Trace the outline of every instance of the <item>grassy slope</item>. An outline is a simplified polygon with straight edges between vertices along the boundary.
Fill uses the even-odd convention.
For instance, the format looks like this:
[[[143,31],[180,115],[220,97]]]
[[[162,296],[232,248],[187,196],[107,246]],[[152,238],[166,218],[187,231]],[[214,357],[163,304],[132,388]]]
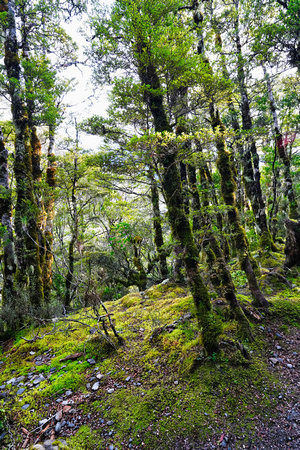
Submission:
[[[104,449],[111,441],[119,449],[128,448],[129,443],[135,448],[160,449],[175,448],[175,442],[185,438],[205,441],[212,435],[229,431],[239,437],[255,433],[255,417],[271,417],[278,402],[278,396],[284,387],[269,368],[267,357],[267,348],[262,327],[276,320],[280,329],[287,334],[290,327],[299,324],[300,306],[298,290],[282,291],[271,297],[273,317],[252,324],[256,340],[252,343],[243,343],[251,355],[250,363],[244,359],[236,347],[234,334],[236,326],[226,307],[216,305],[225,322],[220,354],[208,359],[204,358],[201,341],[193,314],[193,302],[187,291],[173,284],[155,286],[147,291],[144,298],[137,294],[130,294],[115,302],[106,303],[117,329],[125,340],[124,346],[112,351],[106,343],[77,323],[70,323],[67,331],[57,331],[31,343],[26,343],[19,335],[11,348],[0,355],[1,364],[0,385],[12,378],[31,372],[49,374],[52,367],[57,371],[31,391],[28,387],[23,395],[15,396],[18,387],[8,386],[10,396],[0,404],[0,427],[1,415],[9,422],[19,449],[26,437],[21,428],[31,431],[37,428],[39,420],[54,414],[57,410],[56,398],[63,396],[68,389],[73,390],[73,417],[81,417],[81,426],[74,436],[67,439],[70,449]],[[99,372],[105,375],[101,381],[99,390],[93,392],[85,387],[91,376]],[[114,421],[113,429],[115,433],[110,436],[101,436],[106,428],[99,425],[99,418]],[[192,317],[164,330],[149,341],[154,331],[179,319],[191,311]],[[79,361],[59,361],[64,357],[75,352],[84,352]],[[34,365],[34,358],[47,352],[45,363],[39,366]],[[28,330],[22,335],[30,340],[37,330]],[[94,358],[98,368],[97,372],[86,360],[90,358]],[[38,430],[30,434],[32,444],[39,434]],[[39,331],[41,336],[53,328],[48,326]],[[20,408],[25,404],[31,404],[27,411]],[[240,301],[247,301],[247,296],[240,296]],[[110,387],[115,389],[111,395],[107,391]],[[66,329],[63,323],[58,329]]]

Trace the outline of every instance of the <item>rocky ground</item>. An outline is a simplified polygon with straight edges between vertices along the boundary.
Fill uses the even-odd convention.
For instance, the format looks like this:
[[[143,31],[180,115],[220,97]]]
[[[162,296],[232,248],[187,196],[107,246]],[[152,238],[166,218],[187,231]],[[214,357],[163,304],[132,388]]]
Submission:
[[[205,393],[201,392],[207,384],[197,384],[207,369],[211,376],[237,377],[238,370],[247,377],[248,370],[244,363],[232,364],[225,359],[220,362],[212,360],[197,368],[194,375],[182,375],[178,370],[178,364],[168,362],[169,354],[163,355],[161,346],[163,341],[169,352],[179,341],[178,319],[175,326],[165,327],[159,343],[153,345],[152,334],[140,326],[134,326],[131,344],[120,354],[113,354],[112,358],[100,359],[89,357],[81,351],[58,356],[52,347],[42,352],[32,350],[30,346],[13,347],[13,342],[6,343],[0,367],[7,368],[14,364],[10,358],[20,352],[18,369],[11,370],[9,378],[1,377],[0,398],[3,405],[10,405],[13,409],[5,428],[0,431],[0,448],[7,450],[57,450],[62,448],[80,450],[151,449],[155,450],[232,449],[280,450],[300,449],[300,328],[284,325],[282,321],[273,317],[255,324],[257,340],[250,352],[259,360],[263,360],[265,369],[258,370],[257,376],[262,378],[261,384],[250,384],[252,379],[238,379],[238,385],[232,390],[228,380],[220,386],[213,384]],[[144,422],[142,417],[132,415],[132,426],[122,428],[121,418],[130,411],[121,403],[121,413],[116,414],[116,398],[130,399],[128,408],[133,407],[135,402],[143,407],[148,404],[154,409],[151,394],[154,388],[158,392],[168,390],[174,394],[169,403],[160,402],[152,419]],[[72,385],[72,380],[66,378],[71,367],[70,362],[76,363],[77,369],[82,365],[84,377],[80,388],[64,388],[67,383]],[[131,316],[139,312],[149,314],[144,300],[135,306],[119,302],[123,315],[129,311]],[[205,394],[204,402],[196,405],[203,419],[196,421],[193,413],[194,397],[189,397],[194,388],[195,396]],[[51,384],[64,380],[61,391],[51,395],[42,395]],[[188,433],[183,432],[189,419],[196,422],[195,430],[191,426]],[[183,398],[182,412],[175,406],[177,394]],[[175,303],[171,296],[164,300],[169,309]],[[188,326],[180,328],[185,334],[197,332]],[[81,433],[82,437],[78,444],[72,444],[74,437]],[[189,310],[188,299],[184,297],[180,301]],[[147,326],[139,316],[136,324]],[[152,354],[152,366],[147,365],[145,358],[149,361]],[[211,408],[205,409],[205,401],[212,404]],[[191,314],[183,316],[189,321],[193,320]],[[146,353],[140,352],[148,341]],[[93,439],[89,437],[89,432],[96,433]],[[130,346],[137,348],[130,355]],[[172,429],[174,425],[178,427],[178,434]],[[151,410],[141,409],[141,415]],[[154,356],[160,350],[160,359]],[[20,369],[26,359],[26,368]],[[156,435],[153,443],[150,435]],[[1,408],[0,404],[0,430],[1,426]],[[35,403],[36,396],[40,399]]]

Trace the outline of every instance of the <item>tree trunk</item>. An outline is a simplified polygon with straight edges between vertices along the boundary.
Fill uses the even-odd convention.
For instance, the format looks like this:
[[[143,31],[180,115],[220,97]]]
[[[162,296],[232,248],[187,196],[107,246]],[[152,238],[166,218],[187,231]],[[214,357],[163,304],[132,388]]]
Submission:
[[[281,159],[284,165],[284,175],[289,206],[289,220],[286,220],[285,224],[286,228],[286,234],[285,253],[286,257],[285,266],[290,268],[294,265],[299,265],[300,261],[300,230],[299,211],[290,170],[290,160],[283,142],[282,134],[280,130],[275,101],[273,95],[271,81],[264,65],[263,68],[267,86],[271,113],[272,113],[274,132],[275,136],[276,148]]]
[[[245,142],[245,146],[242,159],[244,168],[244,182],[247,195],[250,200],[260,237],[260,246],[264,249],[271,249],[276,251],[277,249],[273,242],[270,232],[268,228],[264,201],[261,188],[260,179],[259,158],[255,141],[251,133],[253,128],[250,110],[250,105],[245,80],[244,59],[242,53],[242,49],[239,32],[239,0],[235,0],[236,13],[235,28],[236,35],[235,36],[237,53],[238,73],[238,81],[241,97],[241,106],[243,130],[248,132]]]
[[[14,246],[14,242],[12,224],[12,204],[11,193],[9,183],[8,160],[8,151],[5,146],[4,139],[1,127],[0,128],[0,184],[2,192],[0,198],[0,212],[1,224],[3,228],[2,234],[3,250],[3,278],[2,301],[2,313],[4,322],[11,328],[13,327],[18,328],[16,321],[18,321],[17,301],[15,288],[14,277],[16,269],[16,258]]]
[[[74,160],[74,171],[72,183],[71,202],[71,218],[72,222],[71,229],[71,239],[69,244],[68,259],[68,270],[66,278],[66,288],[64,306],[68,308],[70,306],[72,298],[72,289],[74,274],[74,264],[75,258],[74,256],[75,248],[78,238],[78,229],[79,221],[77,207],[77,200],[76,193],[78,177],[78,159],[76,154]],[[76,141],[78,140],[76,137]],[[76,132],[77,134],[77,127]]]
[[[49,141],[47,159],[48,157],[48,165],[46,173],[46,182],[48,189],[46,196],[45,205],[46,220],[45,229],[46,252],[45,255],[45,267],[43,275],[44,288],[45,302],[49,305],[52,285],[53,248],[53,230],[54,208],[54,195],[55,181],[56,167],[54,151],[55,139],[55,132],[54,127],[50,126],[49,129]]]
[[[168,270],[166,258],[167,258],[167,253],[164,248],[164,243],[162,227],[161,225],[162,221],[159,205],[159,194],[156,181],[154,175],[154,170],[151,166],[148,172],[148,176],[150,180],[151,197],[153,216],[154,242],[158,256],[159,262],[159,269],[162,279],[168,278]]]
[[[218,350],[218,338],[222,328],[217,318],[212,315],[211,305],[209,295],[201,277],[198,266],[198,251],[194,239],[188,218],[184,211],[184,202],[179,170],[177,164],[177,151],[175,147],[166,149],[162,146],[158,149],[162,168],[162,183],[165,194],[168,212],[168,217],[174,239],[178,240],[183,250],[183,256],[188,282],[193,298],[199,325],[202,329],[202,340],[204,348],[210,354]],[[146,42],[141,41],[138,39],[136,44],[137,58],[140,79],[142,84],[145,88],[145,100],[153,116],[155,131],[159,133],[168,132],[173,132],[168,120],[164,108],[159,79],[157,74],[156,69],[151,60],[151,53]]]
[[[241,268],[244,270],[247,277],[250,290],[255,302],[262,307],[268,307],[268,303],[258,287],[257,281],[251,262],[249,252],[247,239],[245,231],[240,223],[238,211],[235,202],[235,191],[236,187],[231,166],[230,155],[226,147],[224,135],[225,128],[220,119],[218,111],[216,112],[212,103],[210,105],[210,115],[213,129],[216,134],[216,143],[218,154],[217,166],[221,177],[221,191],[225,204],[229,206],[228,215],[228,220],[231,225]]]
[[[38,237],[37,221],[36,218],[38,213],[33,191],[32,168],[32,161],[30,139],[30,133],[28,123],[28,117],[23,106],[21,87],[21,68],[18,53],[18,49],[17,34],[15,20],[15,2],[12,0],[8,0],[7,5],[8,9],[5,33],[5,56],[4,61],[8,78],[10,99],[11,98],[13,121],[15,129],[15,163],[14,167],[16,182],[16,190],[17,194],[15,214],[16,250],[18,265],[16,276],[21,292],[29,281],[29,295],[31,303],[34,308],[40,308],[43,303],[43,286],[41,272]]]

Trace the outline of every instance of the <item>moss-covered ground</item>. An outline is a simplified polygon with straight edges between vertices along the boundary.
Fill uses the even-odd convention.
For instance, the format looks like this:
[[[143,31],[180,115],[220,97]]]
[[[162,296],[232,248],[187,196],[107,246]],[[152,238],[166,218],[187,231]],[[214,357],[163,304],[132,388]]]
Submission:
[[[105,304],[118,331],[124,339],[124,345],[120,347],[110,331],[111,338],[117,347],[113,349],[107,341],[76,320],[93,326],[93,321],[84,317],[88,310],[71,317],[74,322],[52,324],[42,326],[38,331],[41,338],[37,338],[37,329],[27,329],[18,334],[14,340],[4,345],[0,359],[0,438],[3,431],[2,448],[9,448],[13,441],[16,448],[29,448],[34,442],[55,436],[65,438],[70,449],[104,449],[112,445],[116,448],[159,449],[185,448],[183,442],[197,443],[194,448],[211,448],[208,443],[221,445],[225,448],[243,448],[245,442],[257,439],[258,422],[275,420],[280,401],[287,386],[270,362],[277,334],[287,339],[300,324],[299,277],[289,278],[294,288],[289,290],[286,285],[271,285],[272,295],[267,298],[271,303],[270,313],[254,315],[251,324],[255,341],[242,343],[250,356],[248,360],[240,351],[235,337],[236,324],[221,301],[213,302],[223,322],[223,333],[220,340],[220,352],[207,358],[204,353],[194,313],[193,301],[187,290],[172,283],[152,287],[142,295],[135,293]],[[56,414],[59,409],[66,424],[55,434]],[[238,300],[248,307],[251,299],[242,289]],[[35,385],[32,376],[43,374],[44,380]],[[6,383],[21,376],[26,377],[15,385]],[[39,427],[41,419],[49,420]],[[65,359],[71,354],[77,359]],[[25,392],[16,394],[23,387]],[[100,384],[93,389],[95,381]]]

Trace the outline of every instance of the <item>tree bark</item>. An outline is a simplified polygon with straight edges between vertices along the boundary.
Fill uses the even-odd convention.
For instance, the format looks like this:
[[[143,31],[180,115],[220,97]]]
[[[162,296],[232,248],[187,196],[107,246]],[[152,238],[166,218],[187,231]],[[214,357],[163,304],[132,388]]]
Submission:
[[[158,256],[159,262],[159,270],[162,278],[164,279],[168,277],[167,257],[167,253],[164,248],[164,243],[162,227],[161,225],[162,221],[159,205],[159,193],[156,181],[154,175],[154,170],[151,166],[148,172],[148,176],[150,180],[151,198],[153,214],[154,242]]]
[[[276,251],[277,249],[273,242],[270,232],[268,228],[265,206],[260,181],[259,156],[257,150],[255,141],[251,133],[253,128],[250,110],[250,104],[245,79],[244,59],[243,57],[239,31],[239,0],[235,0],[236,15],[235,24],[235,36],[237,53],[238,75],[238,81],[241,97],[242,129],[248,132],[248,136],[246,136],[244,151],[242,157],[244,169],[244,182],[247,196],[250,200],[260,238],[260,246],[264,249],[271,249]]]
[[[216,134],[216,143],[218,154],[217,166],[221,177],[221,191],[225,204],[229,206],[228,214],[228,218],[231,225],[241,268],[245,273],[247,277],[250,291],[256,303],[260,306],[266,308],[268,307],[268,302],[260,291],[254,271],[251,262],[246,234],[240,223],[238,210],[237,210],[235,202],[235,191],[236,187],[231,166],[230,155],[227,149],[224,134],[225,129],[223,124],[220,119],[218,111],[215,111],[214,105],[211,102],[210,107],[210,114],[212,126]]]
[[[16,182],[16,189],[17,195],[15,215],[16,246],[16,250],[18,265],[16,275],[20,290],[23,290],[25,285],[29,282],[29,295],[32,306],[39,309],[43,303],[43,287],[39,253],[38,232],[36,220],[37,210],[37,206],[34,199],[32,173],[32,160],[30,140],[30,133],[28,121],[28,116],[23,105],[21,86],[21,68],[18,53],[18,47],[16,26],[15,19],[15,1],[8,0],[7,5],[8,9],[5,33],[5,56],[4,61],[8,78],[9,92],[11,100],[13,121],[15,129],[15,163],[14,167]]]
[[[198,251],[194,239],[188,218],[184,211],[184,203],[180,175],[177,164],[177,151],[175,147],[166,149],[162,146],[159,150],[159,154],[162,167],[162,183],[165,194],[168,212],[168,217],[174,239],[178,240],[183,250],[183,257],[189,286],[192,294],[199,326],[202,327],[202,342],[206,351],[210,354],[218,350],[218,338],[221,331],[221,325],[212,313],[210,300],[208,292],[204,284],[198,268]],[[136,48],[139,76],[142,84],[145,88],[145,100],[151,112],[153,119],[156,133],[172,132],[172,128],[170,125],[165,112],[159,79],[154,65],[151,60],[151,53],[147,43],[142,40],[137,35],[136,44]]]
[[[16,259],[12,223],[12,205],[11,192],[9,184],[8,157],[8,151],[5,146],[4,139],[1,127],[0,128],[0,184],[1,188],[0,205],[0,212],[1,224],[3,228],[2,232],[3,252],[3,278],[2,301],[2,312],[4,312],[3,318],[9,328],[16,326],[15,320],[18,320],[17,307],[17,302],[14,279],[16,268]]]
[[[45,267],[43,275],[44,291],[46,305],[49,304],[50,300],[52,285],[52,277],[53,255],[53,230],[54,208],[54,195],[55,181],[56,167],[54,151],[55,141],[55,131],[54,126],[49,126],[49,142],[47,155],[48,161],[48,165],[46,173],[46,182],[48,189],[46,196],[45,205],[46,220],[45,229],[46,250],[45,255]]]

